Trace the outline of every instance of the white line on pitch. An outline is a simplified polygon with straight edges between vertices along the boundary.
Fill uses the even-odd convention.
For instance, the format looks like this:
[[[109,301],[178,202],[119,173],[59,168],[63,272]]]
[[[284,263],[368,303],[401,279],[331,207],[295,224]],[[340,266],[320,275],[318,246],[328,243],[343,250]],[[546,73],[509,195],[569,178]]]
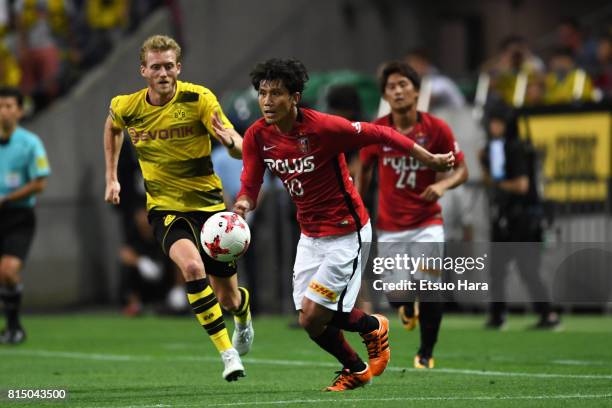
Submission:
[[[237,402],[214,404],[206,404],[207,407],[242,406],[269,405],[313,404],[317,404],[366,402],[387,402],[402,401],[407,402],[430,401],[486,401],[509,400],[555,400],[572,399],[576,400],[589,399],[605,399],[612,398],[612,394],[565,394],[555,395],[546,394],[542,395],[524,395],[514,396],[510,395],[496,396],[456,396],[408,397],[352,398],[348,397],[339,399],[335,398],[306,399],[268,401],[259,401]],[[146,408],[187,407],[201,406],[201,403],[195,404],[169,404],[160,403],[149,405],[133,405],[114,408]]]
[[[396,397],[374,398],[319,399],[283,400],[285,401],[262,401],[240,402],[216,404],[206,405],[209,407],[218,407],[234,405],[242,406],[247,405],[278,405],[301,404],[307,403],[314,404],[322,403],[327,404],[331,402],[335,403],[358,402],[383,402],[404,401],[408,402],[425,401],[484,401],[507,400],[536,400],[571,399],[599,399],[612,398],[612,394],[587,394],[585,395],[573,394],[567,395],[542,395],[520,396],[492,396],[456,397],[452,396],[448,397]]]
[[[39,357],[53,357],[103,361],[122,361],[126,362],[135,361],[145,362],[160,361],[179,361],[192,362],[196,361],[211,362],[219,362],[220,358],[204,356],[183,356],[161,357],[146,355],[125,355],[94,353],[71,352],[43,350],[16,350],[0,350],[0,355],[21,355]],[[603,380],[612,380],[612,374],[583,374],[537,373],[502,371],[494,371],[470,369],[439,368],[424,371],[411,368],[406,368],[391,366],[386,369],[392,372],[417,371],[426,374],[454,374],[488,376],[522,377],[531,378],[557,378]],[[241,360],[246,364],[285,366],[318,367],[325,367],[336,368],[339,364],[330,362],[319,362],[296,360],[245,358]]]

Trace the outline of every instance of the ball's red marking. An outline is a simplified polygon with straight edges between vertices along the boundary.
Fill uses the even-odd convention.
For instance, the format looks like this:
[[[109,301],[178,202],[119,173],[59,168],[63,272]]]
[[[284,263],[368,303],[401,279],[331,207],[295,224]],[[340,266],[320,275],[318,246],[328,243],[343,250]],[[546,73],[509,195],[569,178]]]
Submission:
[[[218,255],[223,254],[227,254],[230,252],[228,249],[220,247],[220,236],[216,235],[214,238],[212,243],[206,242],[204,243],[205,245],[208,249],[212,258],[216,258]]]
[[[225,230],[225,234],[230,232],[235,228],[233,227],[238,227],[244,229],[246,228],[244,224],[241,221],[238,215],[237,214],[225,215],[226,214],[220,216],[225,219],[227,221],[227,225]]]

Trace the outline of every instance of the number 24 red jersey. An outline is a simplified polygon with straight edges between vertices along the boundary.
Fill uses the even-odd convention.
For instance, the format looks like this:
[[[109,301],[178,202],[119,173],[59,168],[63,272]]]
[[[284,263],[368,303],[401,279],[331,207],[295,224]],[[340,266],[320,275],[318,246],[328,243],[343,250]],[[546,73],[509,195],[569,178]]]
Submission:
[[[413,229],[434,224],[442,224],[441,209],[438,203],[426,201],[418,196],[429,186],[436,182],[436,171],[429,169],[415,159],[391,146],[382,144],[369,146],[360,150],[360,158],[366,166],[378,161],[379,191],[377,228],[386,231],[400,231],[408,229]],[[456,166],[465,158],[456,141],[451,130],[445,122],[428,113],[418,112],[417,121],[410,133],[406,136],[434,154],[454,153]],[[394,128],[392,121],[391,114],[375,120],[375,124]]]

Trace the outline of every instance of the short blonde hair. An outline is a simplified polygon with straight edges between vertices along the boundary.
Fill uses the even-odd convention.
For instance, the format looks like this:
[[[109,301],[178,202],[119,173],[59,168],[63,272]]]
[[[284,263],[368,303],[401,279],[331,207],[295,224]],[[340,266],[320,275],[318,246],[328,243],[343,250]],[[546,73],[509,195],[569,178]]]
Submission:
[[[175,51],[177,63],[181,62],[181,48],[176,41],[172,38],[168,36],[162,35],[154,35],[145,40],[141,48],[140,53],[140,62],[142,66],[146,66],[146,58],[147,52],[152,51],[164,51],[171,50]]]

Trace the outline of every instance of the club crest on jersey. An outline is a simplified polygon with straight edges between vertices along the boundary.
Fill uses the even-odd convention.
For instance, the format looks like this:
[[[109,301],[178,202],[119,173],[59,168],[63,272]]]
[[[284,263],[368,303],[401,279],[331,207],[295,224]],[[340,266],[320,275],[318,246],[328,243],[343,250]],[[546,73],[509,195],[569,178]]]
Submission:
[[[310,151],[310,146],[309,142],[308,137],[302,137],[298,139],[298,144],[300,152],[305,153],[311,152]]]
[[[423,146],[424,146],[427,141],[427,135],[422,132],[418,132],[415,136],[415,142],[420,145]]]

